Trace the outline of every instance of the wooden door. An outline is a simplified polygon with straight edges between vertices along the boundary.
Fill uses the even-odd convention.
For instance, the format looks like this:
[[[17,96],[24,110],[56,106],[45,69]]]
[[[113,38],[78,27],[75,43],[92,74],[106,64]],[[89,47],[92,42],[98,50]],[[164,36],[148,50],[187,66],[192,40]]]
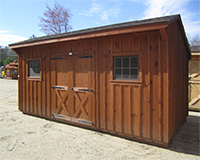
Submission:
[[[190,59],[189,66],[189,109],[193,110],[200,111],[200,73],[199,69],[200,67],[200,63],[199,59],[192,59],[191,61]]]
[[[51,115],[55,118],[59,118],[74,122],[80,123],[88,125],[94,125],[94,122],[92,114],[94,111],[94,102],[95,104],[94,97],[94,86],[93,56],[88,56],[81,55],[77,56],[71,56],[65,57],[59,56],[61,57],[52,58],[52,102],[53,114]]]

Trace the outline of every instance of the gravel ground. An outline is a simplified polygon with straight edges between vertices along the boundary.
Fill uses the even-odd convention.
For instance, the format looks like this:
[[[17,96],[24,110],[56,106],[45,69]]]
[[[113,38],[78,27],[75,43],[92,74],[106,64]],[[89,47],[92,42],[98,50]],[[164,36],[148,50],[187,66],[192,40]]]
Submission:
[[[171,141],[168,149],[162,148],[125,139],[101,133],[80,128],[35,117],[23,114],[18,109],[18,84],[17,80],[10,80],[0,79],[0,159],[19,160],[25,159],[30,160],[46,160],[44,159],[66,160],[70,159],[74,160],[78,159],[85,160],[100,160],[104,159],[109,160],[114,160],[118,159],[123,160],[128,159],[132,160],[136,159],[139,160],[143,159],[166,160],[185,160],[192,159],[190,160],[200,159],[200,137],[199,133],[200,117],[200,112],[190,112],[186,122],[184,124],[175,135]]]

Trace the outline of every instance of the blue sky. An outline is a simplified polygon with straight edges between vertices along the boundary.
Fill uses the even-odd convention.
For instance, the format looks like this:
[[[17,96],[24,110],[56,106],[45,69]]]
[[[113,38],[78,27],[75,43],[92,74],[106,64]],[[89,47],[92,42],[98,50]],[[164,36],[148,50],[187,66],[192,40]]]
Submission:
[[[190,39],[196,35],[196,34],[200,34],[200,0],[57,0],[58,3],[62,5],[66,8],[70,8],[71,12],[73,16],[71,20],[71,24],[74,30],[82,29],[111,24],[143,19],[156,17],[175,14],[181,14],[181,16],[188,39]],[[38,37],[46,35],[40,31],[39,25],[39,17],[43,15],[43,14],[46,9],[46,4],[53,6],[55,0],[0,0],[0,45],[8,45],[8,44],[24,40],[34,34]]]

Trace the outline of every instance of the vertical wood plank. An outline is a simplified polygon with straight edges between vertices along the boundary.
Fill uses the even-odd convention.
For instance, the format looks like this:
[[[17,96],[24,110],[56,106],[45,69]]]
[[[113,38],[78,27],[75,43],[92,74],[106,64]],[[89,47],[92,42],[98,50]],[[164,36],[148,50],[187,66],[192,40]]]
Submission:
[[[112,46],[113,53],[120,53],[121,51],[121,38],[116,38],[111,41],[113,41]]]
[[[123,114],[124,116],[124,111],[123,98],[123,92],[124,94],[123,89],[123,85],[120,85],[120,95],[121,93],[120,97],[120,101],[121,111],[120,109],[121,113],[120,111],[121,121],[121,128],[120,132],[122,132],[123,134],[124,130],[124,118]]]
[[[100,128],[101,128],[105,129],[106,127],[106,114],[105,97],[105,63],[104,59],[105,61],[105,56],[103,56],[105,53],[105,44],[101,39],[98,44],[98,52],[99,52],[98,56],[99,66],[98,64],[99,72],[99,114]]]
[[[91,58],[92,59],[88,59],[88,88],[94,89],[93,88],[93,81],[94,77],[92,75],[92,66],[93,68],[92,63],[93,59]],[[93,98],[94,93],[92,92],[87,93],[89,94],[88,105],[88,116],[89,114],[88,118],[89,116],[89,121],[92,121],[92,116],[91,118],[92,114],[92,108],[93,108],[92,104],[92,100],[94,97]]]
[[[142,136],[146,138],[150,139],[150,45],[150,39],[148,35],[142,35],[140,38],[141,42],[140,43],[140,49],[142,52],[142,78],[143,82],[142,89],[142,108],[141,113],[142,117],[141,118],[142,132]]]
[[[30,83],[30,113],[34,113],[33,104],[33,81],[28,82]]]
[[[30,81],[26,80],[27,84],[26,85],[26,112],[30,112]],[[27,67],[26,74],[23,76],[27,77],[26,76],[28,77],[28,71],[29,73],[28,68],[28,63],[27,59],[26,59],[27,63],[26,64],[26,69]],[[31,56],[31,54],[26,54],[26,58],[27,58],[29,57],[27,56]],[[28,50],[27,51],[28,53]]]
[[[129,112],[130,116],[129,121],[130,126],[128,127],[130,127],[129,130],[130,134],[133,135],[133,129],[134,131],[133,124],[133,116],[132,113],[133,111],[132,102],[133,104],[132,100],[133,102],[132,97],[132,87],[133,86],[129,85],[129,98],[128,96],[129,102]]]
[[[68,75],[69,80],[68,78],[69,86],[67,87],[72,88],[75,86],[75,75],[74,68],[75,62],[73,59],[72,61],[68,60],[68,65],[69,69],[68,73],[69,77]],[[69,90],[69,97],[70,101],[68,101],[69,111],[70,113],[69,114],[70,116],[74,116],[75,111],[76,113],[75,98],[73,94],[74,91],[73,90]]]
[[[129,85],[124,85],[123,87],[122,98],[123,102],[122,103],[123,109],[122,114],[123,112],[123,131],[126,135],[127,134],[131,135],[131,105],[130,105],[131,103],[130,102],[132,98],[130,98],[130,85],[128,86]]]
[[[41,63],[42,78],[42,115],[44,116],[48,115],[46,113],[46,67],[45,69],[46,64],[45,57],[45,53],[44,53],[43,53],[41,57],[42,58]],[[44,52],[44,49],[43,51]]]
[[[42,47],[44,48],[44,52],[46,56],[45,55],[46,59],[45,57],[46,65],[46,87],[47,93],[46,98],[47,96],[47,116],[50,117],[51,117],[52,112],[51,105],[51,84],[50,86],[51,82],[51,69],[50,71],[51,67],[51,53],[50,55],[51,51],[46,46]],[[62,50],[64,53],[65,49],[65,44],[63,43],[62,47],[64,48]]]
[[[41,115],[42,115],[42,111],[41,113],[42,108],[41,99],[42,99],[41,88],[41,81],[37,82],[37,94],[36,92],[37,96],[37,100],[38,114]],[[37,56],[40,57],[41,57],[41,54],[43,54],[41,51],[40,47],[38,47],[37,52]],[[40,69],[41,71],[41,68]]]
[[[26,100],[26,62],[25,58],[26,60],[25,55],[27,54],[23,53],[22,54],[22,62],[21,60],[22,64],[21,62],[22,65],[20,79],[22,80],[20,84],[20,89],[21,87],[20,91],[23,91],[18,93],[21,95],[23,96],[20,96],[19,102],[21,103],[20,105],[23,111],[27,111]],[[23,93],[25,94],[22,94]]]
[[[115,85],[114,94],[115,103],[114,105],[115,111],[114,109],[115,117],[115,131],[118,132],[122,132],[122,96],[121,87],[122,89],[121,85]]]
[[[24,107],[21,102],[22,101],[22,97],[23,95],[19,93],[22,93],[23,88],[21,87],[23,87],[23,83],[21,82],[23,82],[23,78],[22,65],[22,61],[23,53],[21,49],[20,52],[20,53],[18,57],[18,64],[19,62],[18,71],[18,76],[19,74],[18,81],[18,106],[19,110],[23,112],[24,110],[25,112],[25,109],[26,103]]]
[[[29,81],[30,85],[30,111],[29,109],[30,113],[34,113],[33,102],[33,95],[34,97],[33,90],[34,92],[33,87],[33,81]],[[28,52],[30,57],[33,57],[33,53],[32,48],[31,46],[29,49],[28,47]]]
[[[38,104],[37,97],[38,95],[37,94],[38,90],[37,92],[38,88],[38,86],[36,81],[34,81],[34,113],[37,114],[38,114],[38,106],[37,102]]]
[[[107,103],[106,99],[107,95],[106,97],[106,60],[107,56],[104,54],[106,54],[106,50],[104,46],[104,51],[103,55],[104,53],[103,60],[104,65],[103,69],[104,67],[103,74],[103,87],[104,85],[103,90],[103,105],[105,109],[104,111],[105,117],[104,121],[105,125],[105,129],[107,129],[107,105],[106,101]]]
[[[159,92],[158,83],[159,85],[158,70],[158,37],[157,39],[158,35],[156,34],[152,34],[151,37],[151,71],[151,88],[152,86],[151,95],[151,102],[152,108],[151,112],[152,120],[152,138],[155,140],[159,140],[159,102],[158,95],[157,95]]]
[[[168,96],[169,90],[169,44],[168,44],[170,39],[168,37],[168,42],[166,42],[165,46],[164,44],[163,50],[165,50],[165,54],[163,53],[164,66],[163,71],[163,142],[168,142],[169,140],[169,115],[168,117],[169,113],[169,101]],[[167,90],[168,92],[164,92]]]
[[[161,53],[161,40],[159,34],[158,37],[158,102],[159,100],[158,109],[159,119],[158,124],[159,122],[158,127],[158,140],[161,141],[162,141],[162,68]]]
[[[32,87],[33,91],[32,89],[32,96],[33,102],[32,100],[33,104],[32,103],[33,106],[33,112],[31,113],[37,114],[37,99],[36,101],[37,95],[37,85],[36,81],[33,81],[32,84],[33,89]],[[33,47],[32,50],[32,58],[37,58],[37,53],[38,55],[37,50],[37,49],[40,47]]]
[[[123,37],[122,40],[121,44],[122,48],[121,46],[121,52],[130,52],[130,37]]]
[[[56,85],[57,72],[56,69],[56,61],[52,60],[51,61],[51,87]],[[55,111],[57,107],[56,98],[56,94],[55,90],[51,88],[51,101],[52,113],[55,113]],[[47,46],[47,47],[52,49],[54,47],[51,46]],[[51,55],[53,54],[52,52]]]
[[[100,126],[100,113],[99,109],[100,111],[99,106],[100,101],[99,98],[99,85],[100,81],[99,76],[99,57],[98,42],[100,41],[97,41],[95,46],[96,46],[97,53],[96,54],[96,61],[95,59],[96,65],[96,127],[99,128]]]
[[[139,45],[138,36],[134,36],[132,37],[131,38],[131,51],[134,52],[139,50],[138,46],[139,48]]]
[[[150,37],[150,35],[148,35],[148,109],[147,107],[148,114],[147,112],[148,116],[148,120],[147,122],[148,126],[148,130],[147,131],[148,135],[147,133],[148,138],[152,139],[152,121],[151,106],[151,89],[152,91],[151,86],[151,68],[150,70],[151,66],[151,60],[150,45],[150,40],[151,42]]]
[[[107,126],[109,130],[114,131],[114,119],[115,121],[114,116],[114,88],[113,84],[110,84],[110,80],[114,79],[113,78],[113,60],[112,55],[113,51],[112,46],[113,46],[113,42],[111,39],[110,43],[110,47],[111,46],[109,50],[110,50],[110,53],[107,59],[107,63],[109,67],[107,68],[109,69],[107,74],[108,74],[107,84],[108,96],[107,101],[108,99],[107,115]]]
[[[94,105],[92,111],[92,115],[94,124],[96,127],[97,120],[96,113],[97,107],[96,107],[98,102],[97,99],[98,101],[97,94],[97,89],[96,91],[97,86],[97,82],[98,80],[96,76],[97,70],[96,66],[97,54],[97,48],[96,41],[94,40],[90,40],[89,43],[90,50],[94,50],[95,51],[94,55],[93,64],[92,66],[94,66],[92,69],[93,73],[92,73],[94,78],[93,85],[94,91],[95,89],[93,103]]]
[[[91,67],[91,87],[94,91],[94,93],[92,93],[91,104],[91,119],[94,124],[96,123],[95,111],[96,101],[95,102],[96,97],[95,92],[96,94],[96,90],[95,86],[96,82],[95,72],[96,74],[95,68],[95,64],[96,56],[94,53],[93,57],[94,57],[92,60],[91,65],[90,69]]]
[[[138,86],[133,86],[132,89],[132,109],[133,125],[133,134],[137,136],[140,136],[140,87]]]

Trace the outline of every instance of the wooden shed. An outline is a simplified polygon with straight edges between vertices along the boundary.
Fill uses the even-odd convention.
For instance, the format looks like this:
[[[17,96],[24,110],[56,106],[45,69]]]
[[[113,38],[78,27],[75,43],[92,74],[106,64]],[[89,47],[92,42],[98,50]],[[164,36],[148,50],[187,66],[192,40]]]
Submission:
[[[200,46],[190,46],[191,52],[191,60],[189,60],[189,87],[188,85],[189,93],[189,109],[192,110],[196,111],[200,111]]]
[[[19,109],[24,113],[66,123],[88,128],[147,143],[163,146],[167,146],[170,140],[176,132],[179,127],[184,123],[188,114],[188,62],[190,58],[190,51],[180,16],[180,15],[168,16],[105,26],[87,29],[33,39],[9,45],[19,56]]]

